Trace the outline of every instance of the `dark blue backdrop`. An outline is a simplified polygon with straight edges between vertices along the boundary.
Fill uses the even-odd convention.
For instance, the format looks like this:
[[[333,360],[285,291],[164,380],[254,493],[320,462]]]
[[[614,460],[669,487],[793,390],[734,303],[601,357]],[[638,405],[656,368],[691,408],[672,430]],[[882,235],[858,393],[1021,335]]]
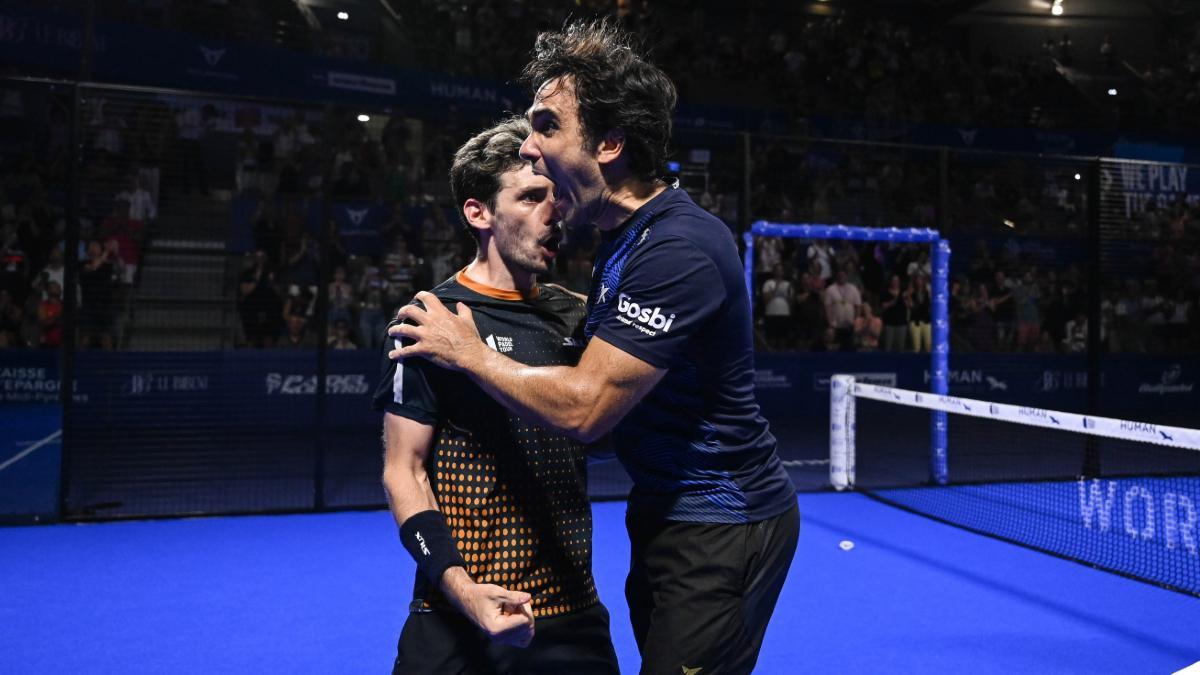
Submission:
[[[203,430],[215,436],[256,437],[276,431],[293,434],[319,430],[342,439],[361,439],[372,455],[380,418],[370,407],[370,398],[379,374],[378,354],[367,350],[329,352],[324,415],[318,418],[316,353],[284,351],[177,352],[160,353],[80,352],[77,356],[77,381],[71,428],[158,437],[165,443],[180,429]],[[758,399],[778,438],[784,459],[819,459],[828,457],[828,378],[835,373],[854,373],[865,381],[913,389],[928,388],[927,357],[921,354],[760,354],[757,358]],[[950,393],[957,395],[1076,412],[1085,411],[1087,384],[1085,357],[1058,355],[953,354]],[[1194,356],[1106,355],[1100,414],[1166,424],[1193,426],[1200,403],[1200,358]],[[59,422],[57,353],[8,350],[0,352],[0,398],[6,417],[0,433],[0,465],[58,429]],[[49,443],[0,472],[0,494],[21,495],[21,505],[0,501],[0,513],[51,513],[58,487],[59,444]]]

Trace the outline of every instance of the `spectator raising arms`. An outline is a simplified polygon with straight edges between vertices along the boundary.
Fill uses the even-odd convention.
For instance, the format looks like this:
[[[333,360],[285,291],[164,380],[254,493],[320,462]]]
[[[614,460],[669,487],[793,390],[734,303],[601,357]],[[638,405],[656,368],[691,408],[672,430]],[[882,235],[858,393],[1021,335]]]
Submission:
[[[1064,344],[1066,351],[1074,353],[1083,352],[1087,350],[1087,344],[1088,322],[1086,315],[1082,312],[1078,312],[1074,318],[1066,323],[1066,335],[1064,339]]]
[[[1016,320],[1016,312],[1015,301],[1013,297],[1013,285],[1003,270],[997,270],[994,274],[994,280],[989,290],[996,327],[996,340],[998,347],[1002,350],[1006,350],[1011,346]]]
[[[356,302],[354,289],[346,280],[346,269],[338,266],[334,271],[334,279],[328,285],[328,324],[333,325],[340,321],[344,321],[349,325]]]
[[[245,341],[249,346],[257,348],[273,348],[281,328],[280,318],[283,304],[275,288],[274,275],[270,268],[265,251],[258,249],[240,278],[238,308],[241,319]]]
[[[384,312],[385,295],[388,294],[388,281],[380,275],[378,267],[372,265],[365,268],[359,287],[360,308],[359,325],[359,334],[362,338],[363,346],[374,350],[380,346],[388,318]]]
[[[816,350],[820,349],[827,325],[827,317],[821,290],[815,288],[808,273],[801,275],[801,281],[795,304],[795,314],[797,318],[795,325],[797,333],[797,348],[803,350]]]
[[[888,286],[884,293],[882,301],[883,349],[890,352],[899,352],[905,349],[906,337],[909,332],[909,309],[902,290],[900,276],[894,274],[890,277]]]
[[[86,347],[98,346],[109,351],[114,347],[113,329],[114,325],[114,310],[113,303],[116,280],[121,277],[121,260],[117,253],[117,243],[111,238],[106,245],[95,239],[87,244],[87,259],[79,273],[79,285],[81,293],[80,322],[80,345]]]
[[[929,352],[931,348],[931,301],[925,277],[919,273],[910,278],[909,288],[905,293],[905,303],[908,309],[910,334],[912,347],[914,352]]]
[[[1016,308],[1017,331],[1016,336],[1016,346],[1019,351],[1034,351],[1040,339],[1041,331],[1041,319],[1039,305],[1041,294],[1032,271],[1027,271],[1012,292]]]

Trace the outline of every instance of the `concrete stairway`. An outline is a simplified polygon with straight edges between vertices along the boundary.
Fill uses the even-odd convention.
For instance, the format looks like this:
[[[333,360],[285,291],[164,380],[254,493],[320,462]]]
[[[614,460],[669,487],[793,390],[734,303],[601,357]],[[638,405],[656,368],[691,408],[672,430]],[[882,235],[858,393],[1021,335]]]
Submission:
[[[221,199],[195,195],[181,195],[164,200],[158,224],[153,230],[142,255],[140,277],[131,297],[130,314],[124,348],[137,351],[216,350],[232,348],[236,311],[236,281],[231,279],[230,258],[226,251],[230,222],[228,202]]]

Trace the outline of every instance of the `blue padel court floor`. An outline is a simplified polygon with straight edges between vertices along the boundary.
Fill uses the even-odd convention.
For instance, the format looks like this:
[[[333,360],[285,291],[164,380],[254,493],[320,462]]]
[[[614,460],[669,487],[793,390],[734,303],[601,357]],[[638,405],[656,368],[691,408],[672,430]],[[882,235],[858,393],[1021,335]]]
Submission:
[[[413,565],[397,541],[395,526],[387,512],[349,512],[329,514],[214,518],[0,528],[0,673],[388,673],[411,590]],[[856,494],[799,494],[802,517],[800,547],[765,642],[756,673],[1172,673],[1200,660],[1200,600],[940,524]],[[595,503],[595,571],[601,595],[613,615],[613,636],[624,672],[637,673],[639,662],[621,593],[629,548],[623,526],[624,502]]]

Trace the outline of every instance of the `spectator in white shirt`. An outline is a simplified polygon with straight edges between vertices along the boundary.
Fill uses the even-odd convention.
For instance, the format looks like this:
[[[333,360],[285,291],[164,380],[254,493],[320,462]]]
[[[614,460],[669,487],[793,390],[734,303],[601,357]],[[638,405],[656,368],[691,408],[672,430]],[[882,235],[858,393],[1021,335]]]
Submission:
[[[780,238],[776,237],[764,237],[759,239],[757,243],[758,261],[759,269],[764,274],[769,274],[782,262],[782,243]]]
[[[819,277],[823,282],[827,282],[833,276],[832,271],[833,250],[828,241],[816,241],[808,248],[807,255],[809,259],[815,261],[819,266]]]
[[[762,296],[764,305],[765,328],[768,341],[772,348],[779,349],[786,347],[789,340],[792,324],[792,306],[795,294],[792,282],[785,277],[784,269],[781,264],[776,264],[772,271],[772,278],[767,280],[762,287]]]
[[[853,331],[854,321],[858,314],[858,308],[863,302],[858,288],[847,282],[845,271],[839,269],[834,283],[829,286],[825,291],[824,297],[829,324],[835,331],[837,341],[843,350],[849,351],[853,344]]]
[[[137,175],[129,176],[126,189],[116,195],[115,200],[128,202],[130,206],[129,217],[134,220],[146,223],[157,219],[157,207],[150,191],[145,188]]]
[[[1066,351],[1075,353],[1087,351],[1088,320],[1084,312],[1078,312],[1075,318],[1067,322],[1066,327],[1066,335],[1063,341]]]

